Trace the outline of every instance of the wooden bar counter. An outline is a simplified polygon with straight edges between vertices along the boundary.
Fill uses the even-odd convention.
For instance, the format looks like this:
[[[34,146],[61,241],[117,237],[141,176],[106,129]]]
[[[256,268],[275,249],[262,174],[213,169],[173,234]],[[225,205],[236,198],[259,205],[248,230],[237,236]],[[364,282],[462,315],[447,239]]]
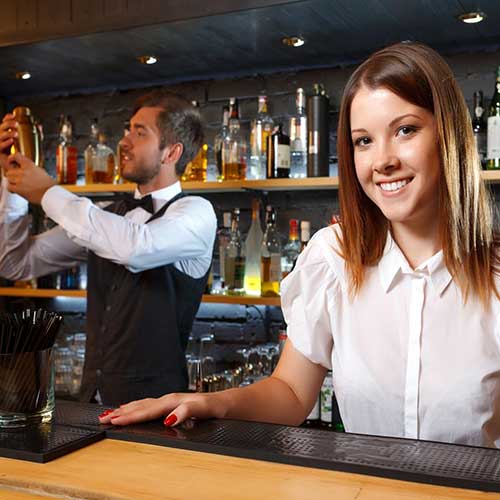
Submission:
[[[113,500],[204,499],[222,500],[255,499],[268,499],[402,500],[500,499],[500,494],[422,484],[312,468],[274,463],[144,444],[105,439],[96,443],[45,464],[41,464],[12,459],[0,458],[0,500],[34,500],[62,498],[69,499]]]

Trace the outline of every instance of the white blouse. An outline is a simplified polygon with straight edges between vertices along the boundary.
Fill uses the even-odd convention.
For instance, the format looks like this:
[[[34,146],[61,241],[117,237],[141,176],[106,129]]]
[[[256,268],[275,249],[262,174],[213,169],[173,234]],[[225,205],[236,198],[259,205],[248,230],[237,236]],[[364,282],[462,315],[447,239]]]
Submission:
[[[348,432],[430,440],[481,446],[500,447],[500,308],[498,299],[492,299],[491,307],[487,311],[473,295],[464,305],[460,289],[452,279],[445,265],[442,250],[413,271],[389,233],[383,255],[378,265],[368,268],[362,289],[352,302],[349,298],[347,277],[343,260],[335,250],[339,248],[334,231],[341,231],[336,225],[318,231],[298,259],[295,268],[282,283],[282,307],[288,327],[288,335],[295,348],[312,361],[333,370],[333,382],[342,420]]]

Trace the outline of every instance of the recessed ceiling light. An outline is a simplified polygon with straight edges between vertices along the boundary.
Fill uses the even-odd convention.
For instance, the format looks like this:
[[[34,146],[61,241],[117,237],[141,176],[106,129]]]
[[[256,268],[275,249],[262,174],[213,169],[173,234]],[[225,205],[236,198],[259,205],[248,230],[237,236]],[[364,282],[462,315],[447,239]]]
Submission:
[[[287,46],[294,47],[299,47],[305,44],[305,42],[304,38],[297,36],[292,36],[290,37],[285,37],[282,39],[282,43]]]
[[[459,19],[463,22],[469,24],[473,24],[478,23],[482,21],[486,18],[486,16],[483,12],[477,11],[473,12],[469,12],[459,15],[458,18]]]
[[[26,80],[31,78],[31,74],[29,72],[23,71],[25,72],[17,72],[15,76],[17,80]]]
[[[154,56],[150,55],[142,55],[144,56],[139,56],[138,59],[142,64],[150,65],[154,64],[158,62],[158,58]]]

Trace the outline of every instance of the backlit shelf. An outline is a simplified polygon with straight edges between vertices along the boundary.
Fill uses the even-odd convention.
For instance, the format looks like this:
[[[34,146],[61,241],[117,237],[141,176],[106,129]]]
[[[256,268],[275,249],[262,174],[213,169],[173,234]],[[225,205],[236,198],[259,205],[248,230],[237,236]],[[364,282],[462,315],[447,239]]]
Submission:
[[[44,298],[66,297],[79,298],[86,298],[86,290],[71,290],[22,288],[12,287],[0,287],[0,296],[19,297]],[[264,297],[242,296],[216,295],[204,294],[201,302],[212,303],[240,304],[243,305],[257,305],[280,306],[280,297]]]

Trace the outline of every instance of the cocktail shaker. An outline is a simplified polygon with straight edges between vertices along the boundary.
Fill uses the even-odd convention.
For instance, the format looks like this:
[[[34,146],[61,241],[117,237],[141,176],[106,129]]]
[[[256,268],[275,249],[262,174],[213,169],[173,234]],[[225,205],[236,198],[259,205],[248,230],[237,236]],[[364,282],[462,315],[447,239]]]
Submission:
[[[43,167],[42,140],[42,135],[29,107],[15,107],[13,112],[15,119],[18,123],[18,136],[11,147],[11,154],[18,152],[29,158],[38,166]]]

